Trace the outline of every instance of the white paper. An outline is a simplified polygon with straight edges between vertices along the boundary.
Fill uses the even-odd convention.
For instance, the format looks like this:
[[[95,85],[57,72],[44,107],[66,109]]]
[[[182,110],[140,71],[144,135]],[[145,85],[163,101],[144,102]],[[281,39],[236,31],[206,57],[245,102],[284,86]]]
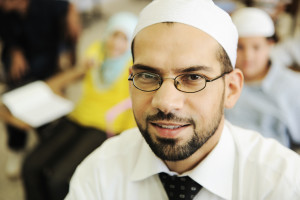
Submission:
[[[3,102],[8,108],[14,116],[22,120],[27,123],[33,127],[38,127],[61,117],[71,112],[74,106],[72,101],[66,99],[59,96],[52,92],[48,85],[42,81],[36,81],[11,91],[4,94],[2,98]]]

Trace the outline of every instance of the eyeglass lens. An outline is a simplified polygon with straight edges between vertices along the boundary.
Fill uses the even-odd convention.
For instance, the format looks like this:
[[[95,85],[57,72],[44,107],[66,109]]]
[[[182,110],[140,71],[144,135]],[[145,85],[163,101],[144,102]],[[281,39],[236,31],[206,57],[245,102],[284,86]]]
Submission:
[[[164,78],[167,79],[173,79],[174,81],[174,86],[179,90],[185,92],[194,92],[202,90],[205,86],[206,84],[206,80],[201,75],[195,74],[182,74],[174,78]],[[143,72],[141,73],[137,73],[137,74],[133,76],[133,82],[136,87],[141,90],[146,91],[153,91],[159,89],[163,81],[163,79],[157,74],[147,72]]]

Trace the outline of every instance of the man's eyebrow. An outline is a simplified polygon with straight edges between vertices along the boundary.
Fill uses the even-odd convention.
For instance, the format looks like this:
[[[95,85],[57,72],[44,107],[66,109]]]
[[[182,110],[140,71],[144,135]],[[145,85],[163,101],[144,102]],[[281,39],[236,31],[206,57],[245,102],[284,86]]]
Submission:
[[[205,72],[211,72],[214,70],[210,67],[209,67],[202,65],[198,65],[194,66],[191,66],[179,68],[174,70],[175,73],[183,73],[200,72],[198,71]],[[160,70],[146,65],[140,64],[134,64],[132,67],[133,70],[143,70],[151,72],[156,73],[160,72]]]
[[[158,72],[160,71],[152,67],[146,65],[140,64],[134,64],[132,67],[133,70],[143,70],[153,72]]]
[[[200,71],[205,72],[209,72],[213,71],[212,67],[210,67],[202,65],[197,66],[199,65],[195,66],[191,66],[183,68],[177,69],[176,72],[179,73],[185,73],[196,72]]]

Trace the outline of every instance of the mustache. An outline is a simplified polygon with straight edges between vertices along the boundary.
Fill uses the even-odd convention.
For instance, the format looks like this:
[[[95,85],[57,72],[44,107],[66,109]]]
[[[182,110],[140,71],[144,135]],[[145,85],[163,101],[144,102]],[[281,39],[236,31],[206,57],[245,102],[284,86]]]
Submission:
[[[153,122],[161,120],[171,121],[173,122],[184,123],[193,124],[191,125],[195,126],[195,123],[193,119],[189,118],[184,118],[174,115],[176,114],[170,113],[166,114],[159,110],[156,114],[147,116],[146,121],[149,122],[149,121]]]

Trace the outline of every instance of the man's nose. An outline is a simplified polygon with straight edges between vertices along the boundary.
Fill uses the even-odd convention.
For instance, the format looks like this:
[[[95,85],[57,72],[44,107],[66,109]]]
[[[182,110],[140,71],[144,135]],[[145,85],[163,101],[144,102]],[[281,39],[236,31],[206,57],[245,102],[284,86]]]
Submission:
[[[185,100],[185,93],[181,92],[175,88],[174,83],[174,79],[168,78],[166,80],[165,78],[160,88],[156,91],[152,100],[152,106],[160,110],[165,113],[170,113],[177,110],[181,109],[183,107]]]

